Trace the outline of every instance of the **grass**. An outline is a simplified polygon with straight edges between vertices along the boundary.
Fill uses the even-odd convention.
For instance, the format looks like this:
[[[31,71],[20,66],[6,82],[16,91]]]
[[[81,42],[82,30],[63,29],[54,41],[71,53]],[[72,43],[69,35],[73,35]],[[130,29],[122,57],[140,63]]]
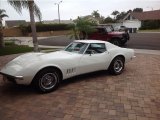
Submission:
[[[154,29],[152,30],[138,30],[138,32],[160,32],[160,29]]]
[[[17,45],[13,43],[15,42],[8,41],[10,42],[5,42],[5,48],[0,49],[0,56],[14,54],[22,53],[31,52],[33,51],[33,47],[29,47],[25,45]],[[51,52],[56,50],[49,48],[41,48],[41,50],[45,52],[46,51],[47,52]]]
[[[33,51],[33,48],[23,45],[19,46],[20,45],[15,45],[14,42],[6,42],[5,44],[5,48],[0,49],[0,56],[14,54],[22,53],[29,52]]]

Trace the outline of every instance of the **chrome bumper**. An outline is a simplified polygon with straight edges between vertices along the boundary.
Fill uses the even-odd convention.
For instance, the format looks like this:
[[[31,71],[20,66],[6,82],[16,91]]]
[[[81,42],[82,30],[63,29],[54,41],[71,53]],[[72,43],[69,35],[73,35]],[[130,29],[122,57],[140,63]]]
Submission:
[[[23,80],[23,76],[14,76],[10,75],[0,72],[0,74],[4,75],[3,76],[3,80],[6,81],[10,81],[16,83],[18,83],[15,81]]]
[[[131,60],[135,58],[136,58],[136,56],[132,56],[131,59]]]

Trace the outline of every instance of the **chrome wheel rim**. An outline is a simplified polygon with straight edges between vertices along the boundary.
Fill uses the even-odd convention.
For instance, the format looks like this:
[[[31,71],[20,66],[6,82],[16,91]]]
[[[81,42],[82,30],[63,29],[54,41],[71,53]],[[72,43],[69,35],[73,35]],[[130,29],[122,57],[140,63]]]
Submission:
[[[117,73],[121,72],[123,68],[123,62],[120,60],[116,60],[114,63],[114,71]]]
[[[45,89],[51,89],[55,86],[58,81],[57,75],[54,73],[47,73],[43,75],[40,81],[40,86]]]

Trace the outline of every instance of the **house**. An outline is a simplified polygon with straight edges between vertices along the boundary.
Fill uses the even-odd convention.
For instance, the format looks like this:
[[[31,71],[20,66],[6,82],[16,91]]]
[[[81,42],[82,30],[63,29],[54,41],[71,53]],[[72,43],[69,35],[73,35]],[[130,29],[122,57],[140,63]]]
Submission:
[[[45,24],[55,24],[59,23],[59,20],[57,19],[53,20],[46,20],[42,22]],[[60,23],[69,24],[74,22],[71,20],[60,20]]]
[[[5,23],[5,28],[7,28],[18,27],[20,25],[27,25],[27,22],[24,20],[6,20]]]
[[[155,10],[151,11],[139,12],[132,12],[127,14],[122,21],[124,27],[125,26],[129,28],[134,28],[138,29],[142,26],[142,22],[148,20],[152,20],[150,21],[155,20],[160,20],[160,10]]]

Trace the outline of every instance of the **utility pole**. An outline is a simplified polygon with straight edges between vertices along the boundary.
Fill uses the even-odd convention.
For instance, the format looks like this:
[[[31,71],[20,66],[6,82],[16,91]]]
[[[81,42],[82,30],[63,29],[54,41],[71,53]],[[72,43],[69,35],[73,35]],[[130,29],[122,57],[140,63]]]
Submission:
[[[59,25],[60,23],[60,13],[59,6],[61,2],[62,4],[62,1],[59,2],[54,4],[58,6],[58,13]]]

